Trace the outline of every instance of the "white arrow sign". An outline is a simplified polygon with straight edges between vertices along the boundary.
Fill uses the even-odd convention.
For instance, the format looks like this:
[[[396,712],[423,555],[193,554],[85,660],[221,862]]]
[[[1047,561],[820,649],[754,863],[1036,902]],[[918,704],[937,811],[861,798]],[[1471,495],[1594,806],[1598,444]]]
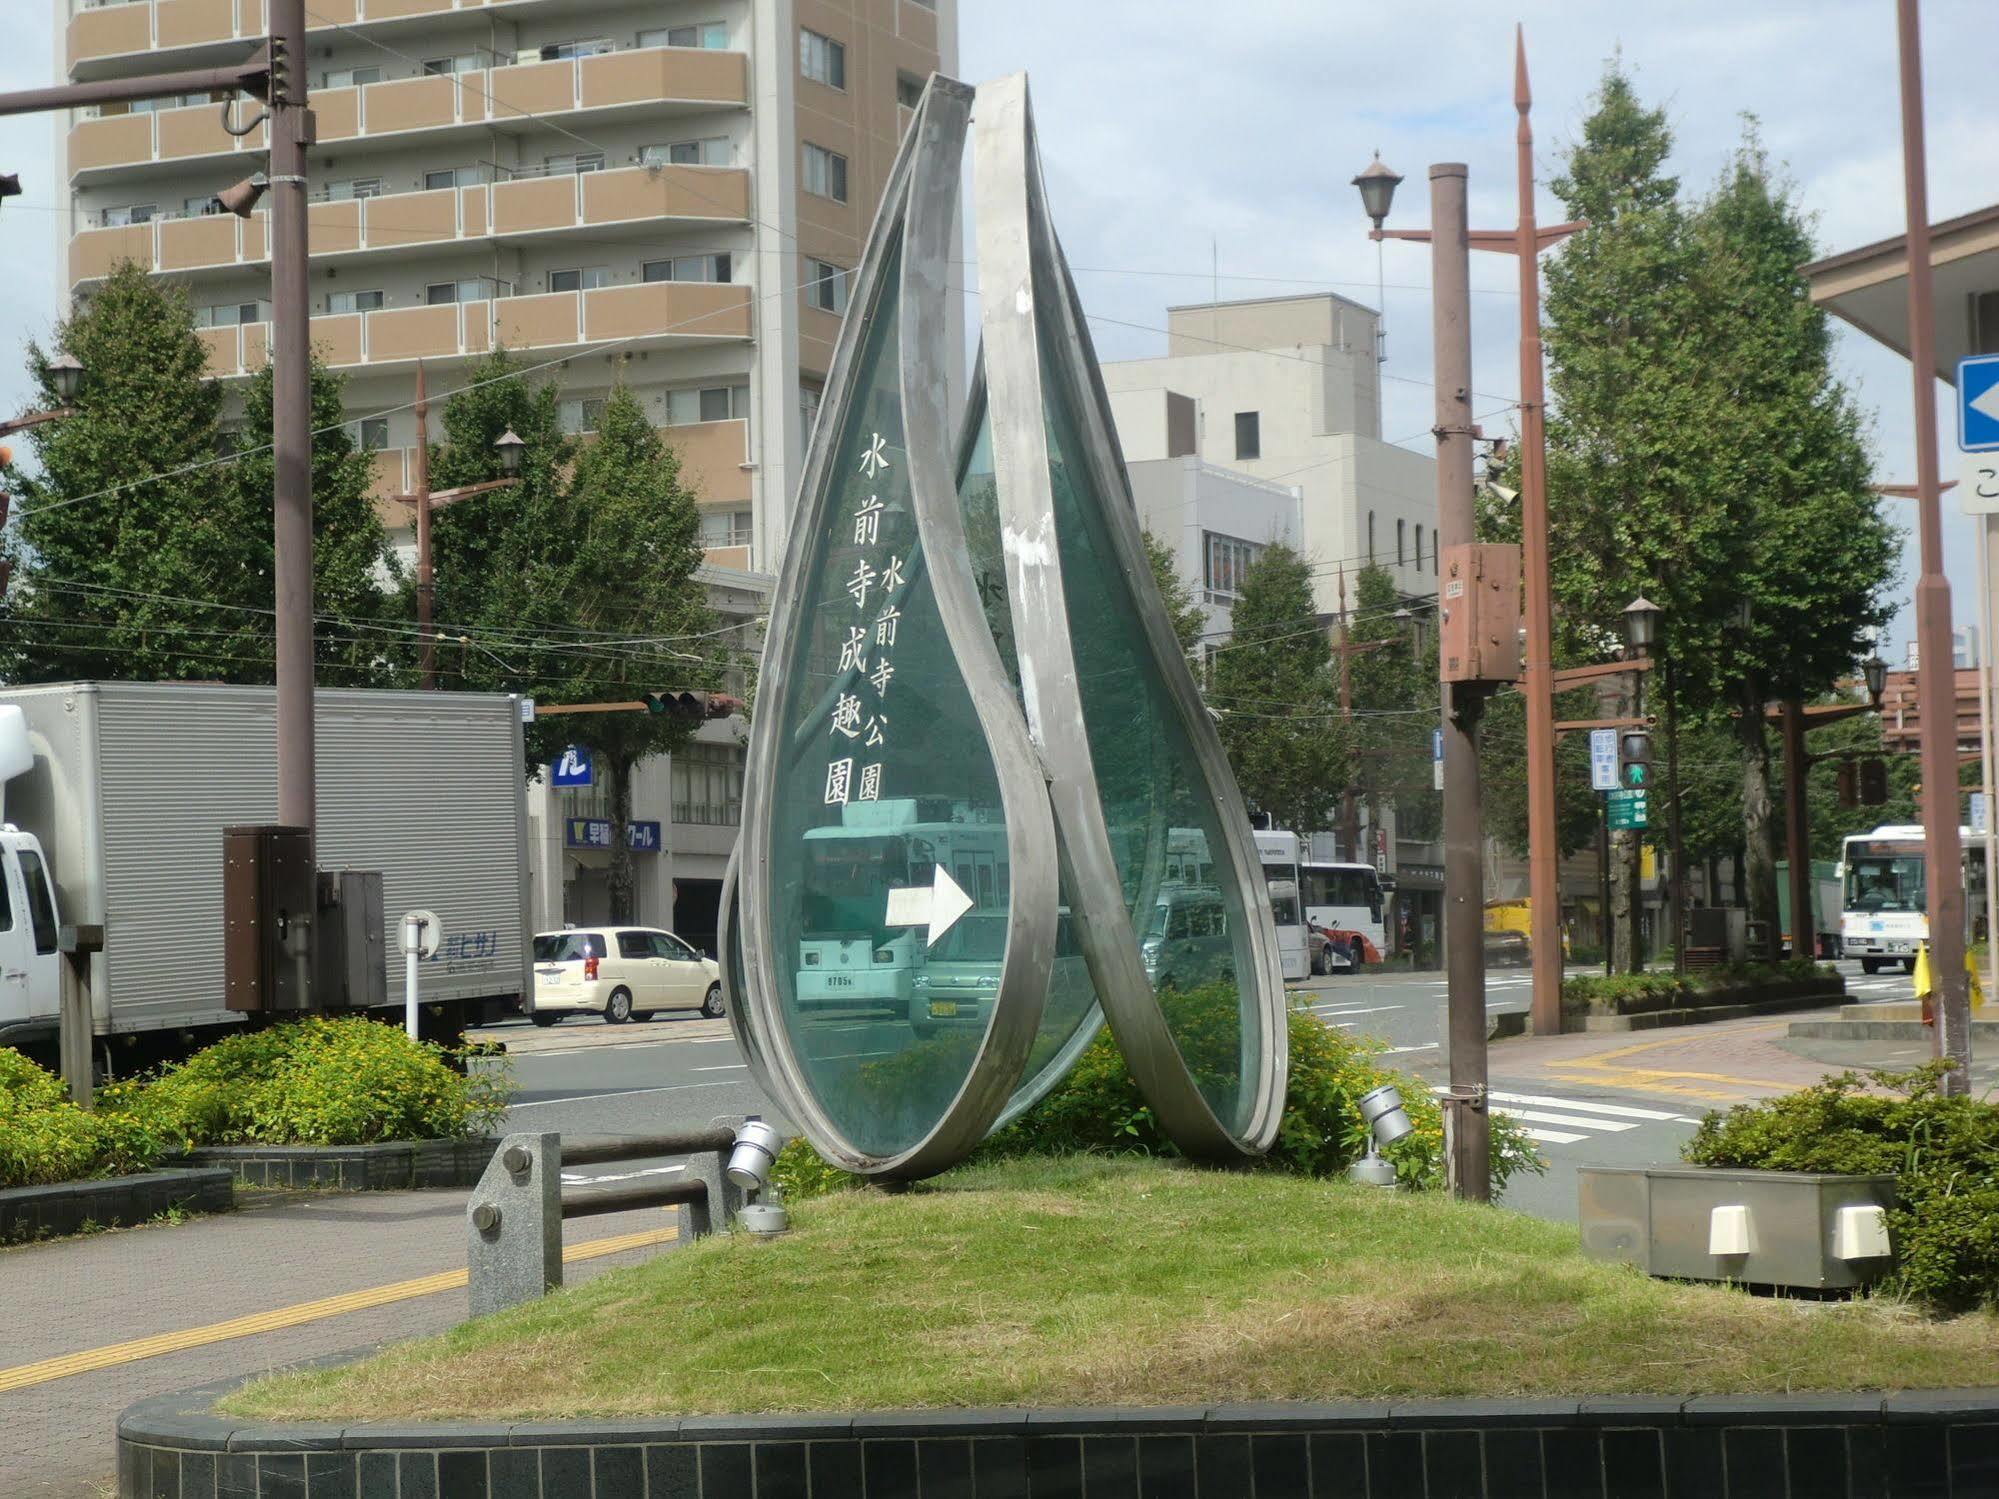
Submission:
[[[889,890],[885,924],[891,926],[928,925],[927,947],[933,945],[963,915],[973,907],[974,902],[955,881],[942,864],[934,865],[933,883],[931,887],[898,887]]]
[[[1971,409],[1992,420],[1999,421],[1999,383],[1988,387],[1969,400],[1968,404]]]

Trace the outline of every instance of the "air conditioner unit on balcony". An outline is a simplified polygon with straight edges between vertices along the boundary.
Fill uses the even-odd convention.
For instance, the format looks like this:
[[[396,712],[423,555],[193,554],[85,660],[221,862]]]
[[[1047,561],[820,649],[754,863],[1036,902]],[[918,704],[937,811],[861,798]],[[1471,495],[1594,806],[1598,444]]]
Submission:
[[[542,49],[535,47],[520,49],[515,53],[513,61],[518,65],[538,62],[542,60]]]

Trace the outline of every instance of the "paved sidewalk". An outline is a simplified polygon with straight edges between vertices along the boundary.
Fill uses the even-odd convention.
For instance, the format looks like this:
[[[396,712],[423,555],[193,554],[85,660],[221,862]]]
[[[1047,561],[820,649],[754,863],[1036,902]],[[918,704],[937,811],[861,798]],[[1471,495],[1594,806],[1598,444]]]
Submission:
[[[1516,1080],[1594,1087],[1678,1101],[1707,1109],[1760,1099],[1810,1086],[1828,1073],[1909,1068],[1929,1059],[1925,1042],[1840,1042],[1789,1040],[1791,1021],[1837,1016],[1837,1008],[1628,1033],[1573,1033],[1552,1037],[1527,1036],[1493,1043],[1489,1063],[1492,1074]],[[1981,1092],[1999,1082],[1999,1068],[1991,1059],[1974,1059],[1973,1086]]]
[[[467,1315],[462,1283],[371,1306],[369,1292],[431,1277],[465,1269],[465,1191],[288,1195],[230,1214],[0,1251],[0,1494],[9,1499],[79,1499],[104,1493],[113,1471],[112,1423],[136,1399],[384,1341],[442,1331]],[[607,1216],[571,1226],[567,1247],[673,1226],[670,1209]],[[293,1325],[210,1343],[216,1324],[335,1297],[349,1299]],[[564,1276],[569,1284],[661,1252],[650,1246],[569,1263]],[[115,1346],[164,1333],[196,1345],[153,1356]],[[30,1366],[92,1350],[106,1350],[86,1372],[71,1374]]]

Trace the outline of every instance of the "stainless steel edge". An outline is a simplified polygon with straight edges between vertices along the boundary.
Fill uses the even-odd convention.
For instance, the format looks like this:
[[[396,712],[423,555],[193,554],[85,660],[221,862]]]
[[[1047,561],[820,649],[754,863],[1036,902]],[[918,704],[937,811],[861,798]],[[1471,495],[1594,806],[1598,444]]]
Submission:
[[[1238,889],[1243,892],[1263,1043],[1249,1124],[1241,1142],[1261,1154],[1274,1142],[1282,1117],[1288,1086],[1288,1006],[1279,949],[1260,858],[1254,844],[1248,811],[1204,701],[1173,632],[1146,554],[1112,413],[1075,287],[1046,211],[1037,153],[1029,150],[1030,192],[1037,211],[1031,218],[1039,269],[1051,273],[1060,295],[1054,310],[1068,343],[1082,355],[1071,367],[1088,375],[1078,413],[1088,428],[1085,450],[1100,492],[1112,498],[1108,518],[1110,537],[1129,587],[1147,602],[1139,611],[1154,661],[1182,719],[1205,781],[1216,801],[1227,854]]]
[[[932,1174],[962,1159],[984,1137],[1008,1103],[1022,1074],[1043,1014],[1052,973],[1058,910],[1058,871],[1054,829],[1045,780],[971,572],[948,407],[951,244],[959,203],[963,151],[974,92],[964,85],[938,77],[912,173],[901,264],[900,365],[905,447],[915,519],[940,620],[981,728],[999,785],[1011,871],[1006,944],[987,1032],[958,1093],[927,1139],[905,1156],[892,1174],[909,1177]]]
[[[785,697],[785,668],[800,628],[812,538],[822,530],[832,494],[829,469],[853,400],[855,364],[886,289],[883,265],[904,223],[914,160],[931,118],[939,77],[934,73],[894,159],[854,281],[800,483],[787,548],[771,603],[760,671],[759,699],[768,706],[754,716],[746,764],[739,883],[743,955],[748,993],[744,1021],[756,1034],[779,1097],[815,1147],[836,1166],[863,1175],[894,1175],[914,1150],[883,1158],[857,1149],[822,1108],[791,1045],[779,1007],[770,912],[773,881],[770,850],[772,790],[780,746],[781,716],[776,710]]]
[[[739,907],[739,864],[742,845],[740,837],[731,851],[726,867],[718,909],[717,949],[727,1022],[755,1085],[774,1102],[783,1101],[773,1082],[754,1028],[749,1024],[744,1008],[746,997],[734,980],[742,959]]]
[[[1142,963],[1111,848],[1086,735],[1056,537],[1035,306],[1033,216],[1040,206],[1030,186],[1032,128],[1024,74],[979,86],[975,114],[976,257],[981,276],[981,313],[996,485],[1028,729],[1051,771],[1050,795],[1072,902],[1072,916],[1098,997],[1125,1060],[1168,1136],[1189,1156],[1239,1162],[1256,1151],[1233,1138],[1201,1097],[1171,1035]],[[1059,299],[1060,285],[1043,289]]]

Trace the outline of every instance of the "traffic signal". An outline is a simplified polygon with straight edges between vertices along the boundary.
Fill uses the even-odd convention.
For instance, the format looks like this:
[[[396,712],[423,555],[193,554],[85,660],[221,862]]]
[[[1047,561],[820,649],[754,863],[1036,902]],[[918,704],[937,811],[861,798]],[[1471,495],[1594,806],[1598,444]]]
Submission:
[[[1620,744],[1620,754],[1623,786],[1632,789],[1642,789],[1651,786],[1652,736],[1642,731],[1623,734]]]
[[[675,715],[696,720],[726,717],[742,708],[740,700],[728,694],[686,690],[677,691],[647,692],[643,700],[648,713],[656,716]]]
[[[1838,805],[1843,808],[1852,808],[1859,805],[1859,767],[1854,761],[1841,761],[1837,767],[1837,795]]]
[[[1860,803],[1875,807],[1888,801],[1888,783],[1886,763],[1879,759],[1870,759],[1859,762],[1859,781]]]

